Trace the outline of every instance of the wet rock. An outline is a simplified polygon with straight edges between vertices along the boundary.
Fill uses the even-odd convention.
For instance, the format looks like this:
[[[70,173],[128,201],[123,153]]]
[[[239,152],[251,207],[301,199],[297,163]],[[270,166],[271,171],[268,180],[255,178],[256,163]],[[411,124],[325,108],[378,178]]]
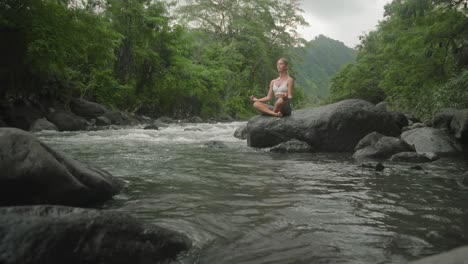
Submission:
[[[313,149],[308,143],[294,139],[280,144],[271,148],[270,150],[271,152],[290,153],[308,153],[313,151]]]
[[[460,111],[459,110],[452,108],[448,108],[443,110],[439,113],[435,115],[432,121],[432,127],[434,128],[446,130],[450,130],[451,123],[454,116],[456,112]]]
[[[468,246],[463,246],[465,247],[460,247],[447,252],[427,257],[414,261],[408,263],[410,264],[466,264],[468,259]]]
[[[82,117],[76,115],[70,112],[61,110],[57,110],[57,111],[52,112],[47,115],[47,119],[57,127],[59,131],[73,131],[86,130],[92,125]]]
[[[191,128],[185,128],[184,131],[190,131],[197,132],[202,131],[202,129],[193,127]]]
[[[148,125],[143,128],[146,130],[158,130],[159,128],[157,125],[153,124],[149,125]]]
[[[112,198],[116,194],[123,188],[124,183],[107,172],[84,164],[52,149],[42,142],[30,133],[14,128],[0,128],[0,184],[0,206],[28,204],[55,204],[79,206],[85,206],[94,205]]]
[[[422,154],[429,158],[431,160],[429,161],[434,161],[440,159],[440,155],[439,157],[436,153],[430,152],[422,152],[424,153],[420,153]]]
[[[402,132],[401,138],[409,144],[414,146],[417,152],[432,152],[438,155],[454,155],[461,154],[462,147],[458,141],[450,134],[446,131],[429,127],[424,127]]]
[[[390,160],[392,161],[399,162],[403,162],[418,163],[431,162],[432,160],[430,158],[423,154],[414,152],[401,152],[391,156]]]
[[[55,125],[44,118],[40,118],[33,122],[29,130],[29,131],[34,132],[36,132],[44,130],[48,130],[57,131],[58,129]]]
[[[205,142],[204,146],[210,148],[214,148],[212,149],[216,148],[220,149],[221,148],[227,148],[227,145],[224,143],[220,141],[210,141],[206,143]]]
[[[48,206],[29,206],[0,208],[0,264],[30,264],[45,263],[49,264],[78,263],[96,264],[101,263],[143,263],[167,263],[171,260],[174,260],[179,253],[190,248],[190,241],[183,235],[160,227],[147,225],[127,214],[119,212],[46,205]]]
[[[97,103],[88,101],[84,99],[80,98],[73,98],[70,102],[70,108],[73,113],[79,116],[83,117],[87,119],[96,118],[103,115],[107,112],[107,109],[103,106]]]
[[[395,112],[389,112],[390,116],[392,117],[394,121],[398,126],[401,130],[404,127],[408,126],[409,122],[405,115],[403,113]]]
[[[171,118],[166,116],[163,116],[159,118],[156,121],[163,123],[170,124],[174,123],[178,123],[177,120],[175,120]]]
[[[374,169],[376,171],[382,171],[386,168],[385,167],[381,162],[369,161],[364,161],[366,162],[361,162],[359,165],[360,167]]]
[[[464,109],[455,113],[453,117],[451,122],[450,127],[454,134],[457,139],[464,143],[468,143],[468,109]]]
[[[366,159],[370,158],[385,159],[397,153],[410,151],[414,151],[414,149],[404,141],[400,139],[392,137],[384,136],[378,133],[374,132],[365,137],[360,141],[356,147],[356,151],[353,155],[353,158],[358,159]]]
[[[6,106],[5,107],[5,113],[4,120],[9,126],[19,128],[27,131],[36,120],[44,117],[44,111],[42,111],[41,107],[36,104],[32,101],[25,99],[18,99]]]
[[[108,126],[112,124],[111,120],[104,116],[100,116],[96,118],[95,125],[100,126]]]
[[[132,118],[129,114],[119,111],[109,111],[102,115],[110,120],[112,125],[135,125],[139,123],[139,121],[134,118]]]
[[[340,152],[351,151],[364,136],[374,131],[391,136],[398,136],[401,130],[389,113],[376,110],[375,106],[371,103],[357,99],[351,99],[336,103],[315,108],[311,108],[294,111],[292,115],[287,117],[281,118],[259,115],[249,120],[247,124],[247,142],[250,147],[271,147],[295,138],[308,143],[313,146],[316,151],[335,151]]]
[[[244,140],[247,139],[247,127],[245,123],[244,125],[242,125],[236,129],[234,133],[234,137],[236,137],[236,138]]]
[[[425,124],[421,123],[415,123],[411,125],[403,128],[403,132],[406,131],[407,131],[418,128],[427,127]]]

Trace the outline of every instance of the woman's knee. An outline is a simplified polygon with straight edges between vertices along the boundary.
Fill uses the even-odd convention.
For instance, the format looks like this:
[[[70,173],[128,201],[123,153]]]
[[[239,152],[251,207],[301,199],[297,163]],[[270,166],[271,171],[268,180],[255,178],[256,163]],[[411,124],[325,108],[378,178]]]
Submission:
[[[253,103],[253,106],[258,109],[262,103],[257,101]]]

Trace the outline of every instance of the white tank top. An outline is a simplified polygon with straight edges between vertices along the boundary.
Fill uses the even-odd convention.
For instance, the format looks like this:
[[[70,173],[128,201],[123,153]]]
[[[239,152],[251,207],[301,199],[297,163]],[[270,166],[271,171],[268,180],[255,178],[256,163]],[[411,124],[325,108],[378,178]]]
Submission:
[[[279,93],[287,93],[288,91],[288,86],[287,88],[288,82],[288,80],[287,80],[284,82],[278,87],[275,81],[273,83],[273,91],[275,95]]]

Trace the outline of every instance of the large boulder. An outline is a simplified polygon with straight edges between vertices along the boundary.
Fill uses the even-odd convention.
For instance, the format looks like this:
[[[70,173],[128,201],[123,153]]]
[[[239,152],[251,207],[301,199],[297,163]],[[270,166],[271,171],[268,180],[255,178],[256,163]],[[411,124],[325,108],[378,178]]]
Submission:
[[[57,127],[59,131],[73,131],[86,130],[92,125],[82,117],[76,115],[70,112],[62,110],[57,110],[53,112],[52,112],[47,115],[47,119]]]
[[[123,112],[117,111],[107,111],[103,116],[110,120],[113,125],[135,125],[139,123],[139,121],[128,114]]]
[[[421,153],[413,152],[402,152],[394,155],[389,159],[392,161],[399,162],[403,162],[418,163],[431,162],[432,160],[427,156]]]
[[[52,149],[39,140],[32,134],[15,128],[0,128],[0,206],[27,204],[55,204],[84,206],[93,205],[108,200],[114,195],[119,193],[123,187],[123,182],[107,172],[84,164]]]
[[[337,151],[341,152],[352,151],[361,138],[374,131],[391,136],[398,136],[401,130],[392,117],[388,112],[378,111],[372,103],[357,99],[351,99],[336,103],[315,108],[311,108],[294,111],[292,115],[288,117],[280,118],[260,115],[250,119],[247,125],[247,141],[249,146],[254,147],[271,147],[295,138],[311,145],[314,150],[319,151]]]
[[[73,113],[79,116],[84,117],[87,119],[96,118],[100,116],[101,116],[107,112],[107,109],[103,106],[97,103],[91,102],[81,98],[73,98],[70,102],[70,108]]]
[[[468,143],[468,109],[462,109],[464,110],[460,110],[454,114],[453,118],[451,121],[450,127],[454,134],[456,138],[463,142],[464,143]]]
[[[454,108],[446,108],[448,109],[444,109],[439,113],[434,116],[432,120],[432,127],[445,130],[450,130],[451,123],[454,116],[459,110]]]
[[[384,159],[388,158],[397,153],[404,152],[414,151],[414,149],[404,141],[398,138],[385,136],[376,132],[373,132],[362,139],[358,144],[356,148],[356,152],[354,153],[353,158],[358,159],[375,158],[380,159]]]
[[[413,261],[408,264],[464,264],[468,263],[468,246],[464,246],[450,251],[435,255],[427,257],[414,261]]]
[[[102,263],[136,263],[140,264],[151,263],[167,263],[172,260],[182,251],[186,250],[190,247],[190,243],[184,235],[155,226],[148,225],[124,213],[105,210],[99,210],[46,205],[48,206],[29,206],[0,208],[0,263],[7,264],[29,264],[46,263],[50,264],[77,263],[97,264]]]
[[[50,130],[57,131],[58,129],[55,125],[44,118],[40,118],[33,122],[29,130],[29,131],[34,132],[36,132],[44,130]]]
[[[32,101],[25,99],[18,99],[8,104],[5,108],[5,118],[4,120],[9,126],[19,128],[25,130],[29,130],[34,121],[40,118],[44,117],[44,113],[37,104]]]
[[[406,131],[402,133],[401,138],[409,144],[414,146],[417,152],[432,152],[438,155],[449,155],[460,154],[462,150],[461,144],[448,132],[444,130],[437,129],[429,127],[424,127]]]

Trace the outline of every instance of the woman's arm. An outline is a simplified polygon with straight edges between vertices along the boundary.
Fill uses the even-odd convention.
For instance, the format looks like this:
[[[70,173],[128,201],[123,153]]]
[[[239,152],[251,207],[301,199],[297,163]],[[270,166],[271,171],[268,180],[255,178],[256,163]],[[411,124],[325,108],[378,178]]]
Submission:
[[[260,98],[258,99],[253,96],[251,96],[251,100],[254,102],[258,101],[261,102],[265,103],[269,101],[270,101],[273,96],[273,79],[270,83],[270,85],[268,93],[266,97]]]
[[[288,96],[287,94],[288,100],[291,100],[293,97],[294,83],[294,79],[290,77],[288,80]]]

